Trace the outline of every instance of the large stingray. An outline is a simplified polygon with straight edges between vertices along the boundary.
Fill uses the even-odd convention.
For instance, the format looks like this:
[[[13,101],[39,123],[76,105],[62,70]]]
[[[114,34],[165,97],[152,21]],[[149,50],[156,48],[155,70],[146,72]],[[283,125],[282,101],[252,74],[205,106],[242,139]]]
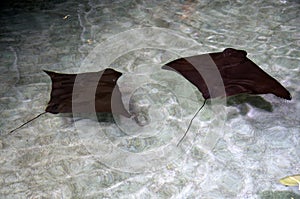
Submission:
[[[291,96],[288,90],[283,87],[280,83],[261,69],[256,64],[246,57],[247,53],[243,50],[238,50],[231,48],[226,48],[223,52],[219,52],[193,56],[189,57],[181,58],[165,64],[162,68],[169,70],[174,70],[183,76],[190,82],[197,87],[202,94],[205,100],[203,104],[192,119],[184,135],[181,139],[178,144],[182,141],[189,129],[193,120],[197,114],[203,107],[207,99],[219,97],[231,96],[244,93],[251,94],[264,94],[271,93],[279,97],[289,100],[291,100]]]
[[[246,57],[246,51],[233,49],[234,48],[227,48],[222,52],[212,53],[181,58],[168,63],[161,68],[166,69],[173,69],[185,77],[189,81],[196,86],[203,95],[204,99],[208,99],[217,97],[237,95],[242,93],[255,94],[264,94],[271,93],[279,97],[289,100],[291,100],[291,96],[287,89],[286,89],[277,81],[260,68],[256,64]],[[218,81],[216,76],[220,74],[221,82]]]

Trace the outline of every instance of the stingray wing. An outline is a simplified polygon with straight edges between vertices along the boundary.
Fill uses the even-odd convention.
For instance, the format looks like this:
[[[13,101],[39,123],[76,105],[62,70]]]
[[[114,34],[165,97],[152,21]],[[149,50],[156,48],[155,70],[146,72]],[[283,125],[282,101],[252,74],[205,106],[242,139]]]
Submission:
[[[130,117],[130,115],[124,107],[122,102],[121,93],[117,84],[117,80],[123,74],[112,69],[107,69],[97,72],[86,73],[76,74],[62,74],[49,71],[44,71],[51,77],[52,83],[52,89],[46,112],[55,113],[72,113],[70,112],[85,113],[99,112],[114,113],[121,114],[127,117]]]
[[[204,98],[206,99],[224,96],[230,96],[243,93],[256,94],[264,94],[271,93],[279,97],[290,100],[292,95],[277,81],[261,69],[256,64],[246,57],[247,53],[245,51],[228,48],[223,51],[224,52],[213,53],[178,59],[166,64],[162,69],[172,69],[184,76],[189,81],[197,87],[201,92]]]

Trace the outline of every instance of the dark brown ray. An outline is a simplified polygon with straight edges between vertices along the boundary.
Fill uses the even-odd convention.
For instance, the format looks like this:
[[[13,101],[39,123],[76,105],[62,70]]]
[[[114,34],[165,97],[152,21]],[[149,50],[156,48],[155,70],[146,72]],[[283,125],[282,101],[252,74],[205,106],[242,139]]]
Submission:
[[[130,118],[130,115],[124,107],[122,102],[121,95],[117,82],[122,73],[121,73],[109,68],[102,71],[86,73],[76,74],[65,74],[57,73],[49,71],[44,71],[51,77],[52,83],[52,90],[50,95],[51,97],[45,112],[55,113],[53,114],[62,113],[80,113],[99,112],[120,114]]]
[[[236,95],[244,93],[249,94],[266,94],[271,93],[279,97],[289,100],[291,100],[291,96],[288,90],[283,87],[280,83],[261,69],[256,64],[246,57],[246,51],[233,49],[234,48],[227,48],[222,52],[212,53],[181,58],[168,63],[162,67],[163,69],[174,70],[183,76],[194,85],[197,87],[202,94],[205,100],[202,106],[198,110],[190,122],[188,127],[183,136],[178,143],[177,146],[179,145],[186,135],[195,117],[203,107],[207,99]]]
[[[289,100],[291,100],[291,95],[280,83],[265,72],[249,59],[246,57],[247,53],[242,50],[238,50],[231,48],[227,48],[222,52],[212,53],[177,59],[169,63],[162,67],[164,69],[173,69],[177,72],[182,75],[199,89],[205,99],[208,99],[217,97],[237,95],[242,93],[255,94],[264,94],[271,93],[279,97]],[[220,75],[221,83],[217,81],[218,77],[217,75]],[[220,74],[215,74],[217,70]]]
[[[50,76],[52,83],[52,88],[49,101],[45,111],[18,127],[9,132],[9,134],[19,129],[48,112],[53,114],[62,113],[110,113],[119,114],[127,117],[131,116],[124,107],[122,100],[121,93],[117,84],[117,80],[123,74],[112,69],[108,68],[102,71],[77,74],[66,74],[43,70]]]

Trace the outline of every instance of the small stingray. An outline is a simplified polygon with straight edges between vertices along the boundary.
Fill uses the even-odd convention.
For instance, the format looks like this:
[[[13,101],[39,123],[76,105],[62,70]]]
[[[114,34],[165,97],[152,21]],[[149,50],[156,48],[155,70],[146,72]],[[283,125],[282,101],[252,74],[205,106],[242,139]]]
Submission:
[[[51,77],[52,85],[51,98],[46,109],[46,112],[57,114],[58,113],[91,113],[95,112],[104,113],[117,113],[125,116],[130,118],[130,115],[124,107],[121,97],[121,93],[117,84],[117,81],[122,74],[119,72],[109,68],[102,70],[104,71],[76,74],[62,74],[48,71],[44,71]],[[94,102],[95,106],[91,106],[91,102]],[[112,105],[114,109],[112,111]]]
[[[53,114],[62,113],[113,113],[122,115],[129,118],[131,116],[125,108],[122,102],[121,93],[117,84],[117,81],[122,74],[122,73],[109,68],[102,71],[77,74],[62,74],[49,71],[45,71],[50,77],[52,81],[52,88],[49,101],[45,111],[10,132],[11,133],[27,124],[35,119],[48,112]]]
[[[197,87],[202,94],[205,100],[203,104],[192,119],[184,135],[179,142],[180,143],[186,135],[191,125],[192,121],[205,104],[206,100],[218,97],[232,96],[244,93],[249,94],[264,94],[271,93],[281,98],[291,100],[291,96],[288,90],[284,88],[281,84],[261,69],[256,64],[246,57],[246,51],[233,49],[234,48],[227,48],[222,52],[212,53],[177,59],[164,65],[162,69],[173,70],[183,76],[190,82]]]

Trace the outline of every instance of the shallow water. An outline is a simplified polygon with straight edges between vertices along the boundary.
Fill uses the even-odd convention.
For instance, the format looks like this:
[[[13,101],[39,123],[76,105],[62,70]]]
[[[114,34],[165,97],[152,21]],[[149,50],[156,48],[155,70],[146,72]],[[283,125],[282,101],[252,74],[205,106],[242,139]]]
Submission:
[[[285,187],[277,181],[284,176],[300,173],[300,122],[299,41],[300,5],[297,1],[146,1],[56,1],[49,2],[39,1],[33,3],[12,1],[1,8],[0,63],[0,101],[1,107],[0,120],[0,198],[292,198],[300,198],[298,187]],[[248,96],[240,96],[229,99],[227,106],[224,99],[214,100],[205,106],[197,116],[187,136],[180,146],[175,146],[186,129],[190,120],[203,102],[201,94],[192,85],[175,73],[159,69],[163,64],[179,57],[221,51],[227,47],[247,50],[249,58],[284,85],[292,93],[292,101],[283,100],[272,95]],[[140,112],[139,119],[144,126],[139,126],[135,120],[115,115],[114,120],[108,115],[75,116],[46,114],[12,134],[7,133],[43,111],[46,107],[51,89],[51,82],[42,69],[68,73],[98,71],[110,66],[124,74],[118,81],[126,108]]]

